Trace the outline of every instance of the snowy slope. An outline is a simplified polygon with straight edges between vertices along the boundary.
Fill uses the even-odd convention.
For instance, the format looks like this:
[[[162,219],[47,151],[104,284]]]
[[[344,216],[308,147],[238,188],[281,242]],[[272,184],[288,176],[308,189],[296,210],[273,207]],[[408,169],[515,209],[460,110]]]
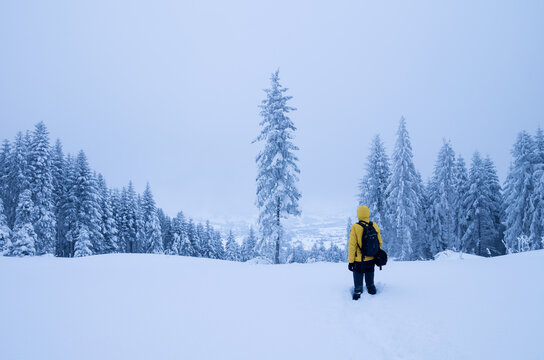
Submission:
[[[429,262],[393,262],[376,275],[379,294],[373,297],[365,293],[359,302],[350,300],[351,275],[344,264],[318,263],[314,264],[260,265],[158,255],[110,255],[73,259],[44,257],[22,258],[0,258],[1,289],[0,298],[0,359],[357,359],[544,359],[544,349],[541,344],[544,320],[544,250],[495,258],[476,258]]]

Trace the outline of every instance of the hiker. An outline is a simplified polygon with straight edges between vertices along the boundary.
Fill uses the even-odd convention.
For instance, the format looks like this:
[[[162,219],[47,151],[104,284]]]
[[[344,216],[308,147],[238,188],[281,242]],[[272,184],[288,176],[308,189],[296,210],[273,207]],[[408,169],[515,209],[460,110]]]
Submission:
[[[366,206],[359,206],[357,210],[358,223],[352,225],[349,238],[348,253],[348,269],[353,272],[354,285],[353,300],[358,300],[363,290],[363,277],[365,281],[368,293],[373,295],[376,294],[376,288],[374,284],[374,270],[375,264],[373,256],[367,254],[377,254],[383,243],[381,237],[380,230],[377,224],[369,221],[369,208]],[[363,260],[363,251],[365,255]]]

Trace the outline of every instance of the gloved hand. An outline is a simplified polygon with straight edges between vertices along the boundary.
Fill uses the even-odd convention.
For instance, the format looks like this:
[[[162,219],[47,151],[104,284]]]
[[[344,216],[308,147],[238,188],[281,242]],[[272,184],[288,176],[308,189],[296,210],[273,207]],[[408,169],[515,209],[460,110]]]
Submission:
[[[353,263],[348,263],[348,270],[353,272],[355,268],[355,264]]]

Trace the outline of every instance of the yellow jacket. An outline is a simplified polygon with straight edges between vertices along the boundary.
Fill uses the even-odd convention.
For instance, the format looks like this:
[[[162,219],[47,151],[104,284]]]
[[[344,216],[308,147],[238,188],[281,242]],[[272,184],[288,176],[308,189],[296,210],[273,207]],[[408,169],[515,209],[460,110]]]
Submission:
[[[363,227],[357,224],[353,224],[351,228],[349,239],[348,250],[348,262],[350,263],[363,261],[362,258],[362,254],[360,248],[362,247],[362,243]],[[357,215],[359,221],[369,222],[369,210],[367,206],[359,206],[357,210]],[[382,248],[383,242],[382,242],[380,229],[376,223],[372,223],[375,229],[378,237],[380,248]],[[370,256],[365,256],[364,261],[369,261],[375,258]]]

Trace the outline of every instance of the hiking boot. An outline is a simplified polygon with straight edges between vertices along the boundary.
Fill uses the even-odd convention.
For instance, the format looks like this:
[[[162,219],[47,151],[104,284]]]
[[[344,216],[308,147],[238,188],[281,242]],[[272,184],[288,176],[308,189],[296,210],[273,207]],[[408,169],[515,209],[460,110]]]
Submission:
[[[376,294],[377,290],[375,286],[374,285],[368,286],[367,284],[367,289],[369,294],[374,295]]]
[[[362,293],[356,292],[354,292],[353,295],[353,300],[358,300],[360,298],[361,294]]]

